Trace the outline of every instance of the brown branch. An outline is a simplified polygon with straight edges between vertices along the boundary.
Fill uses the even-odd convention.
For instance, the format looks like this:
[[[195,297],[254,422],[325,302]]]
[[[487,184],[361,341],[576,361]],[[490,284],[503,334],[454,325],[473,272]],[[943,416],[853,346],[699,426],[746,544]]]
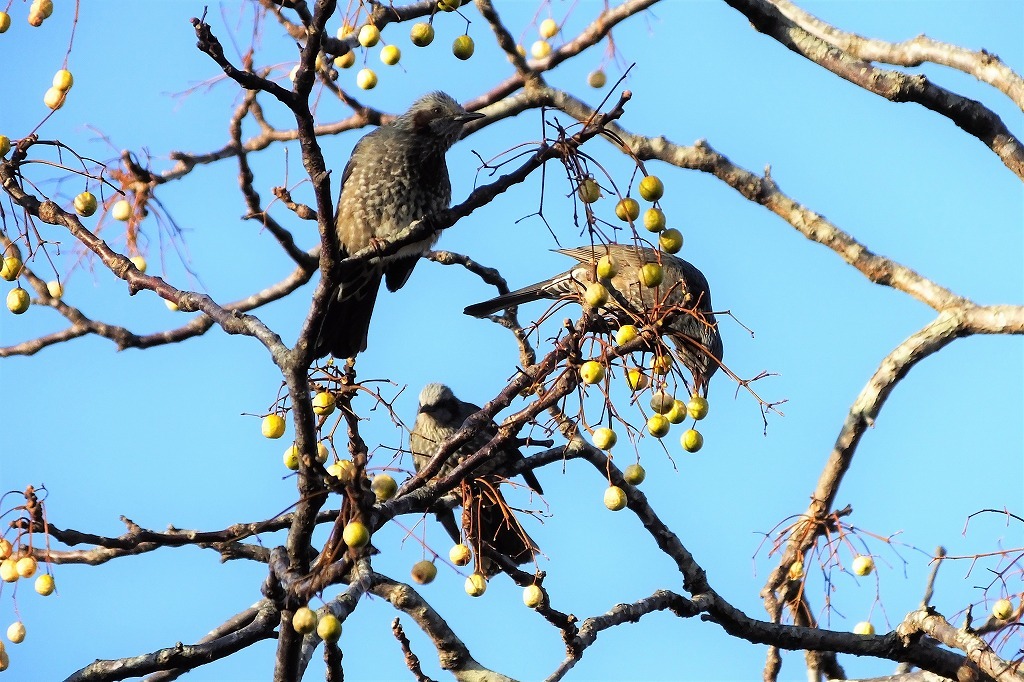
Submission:
[[[945,645],[965,652],[969,661],[986,675],[999,682],[1024,682],[1024,675],[1019,670],[1019,663],[1011,663],[1001,659],[983,639],[969,630],[956,628],[951,625],[940,615],[929,609],[922,609],[909,613],[893,634],[907,644],[920,640],[920,634],[926,634],[933,639]],[[965,674],[969,675],[976,674],[972,666],[965,664]],[[957,676],[950,675],[958,679],[964,679]]]

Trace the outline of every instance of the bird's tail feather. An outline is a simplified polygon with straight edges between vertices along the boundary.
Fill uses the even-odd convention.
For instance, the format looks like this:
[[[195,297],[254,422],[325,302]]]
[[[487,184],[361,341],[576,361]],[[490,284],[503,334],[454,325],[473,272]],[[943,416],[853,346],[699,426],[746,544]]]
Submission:
[[[544,288],[550,283],[545,281],[478,303],[467,306],[464,310],[464,314],[480,318],[510,307],[550,297]]]
[[[508,558],[517,565],[533,561],[539,549],[535,542],[529,536],[505,501],[496,486],[487,485],[482,487],[469,505],[464,506],[464,523],[470,527],[465,528],[467,537],[479,539],[487,549]],[[492,575],[499,568],[488,564],[485,568],[485,574]]]
[[[329,302],[319,333],[313,347],[314,358],[322,358],[329,353],[340,359],[351,357],[366,349],[368,330],[381,280],[381,271],[366,272],[356,281],[343,282],[340,288],[339,296]]]

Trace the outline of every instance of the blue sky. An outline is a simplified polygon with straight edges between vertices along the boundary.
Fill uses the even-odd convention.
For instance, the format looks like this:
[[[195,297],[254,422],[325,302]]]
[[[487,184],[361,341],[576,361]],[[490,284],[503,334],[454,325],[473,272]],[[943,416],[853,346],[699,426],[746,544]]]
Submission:
[[[746,19],[724,2],[665,2],[613,32],[634,95],[620,123],[629,130],[689,145],[700,138],[747,170],[770,169],[781,190],[867,245],[979,304],[1020,303],[1024,294],[1021,185],[992,152],[941,117],[914,104],[891,104],[833,76],[752,30]],[[886,354],[935,315],[904,294],[872,284],[830,252],[709,175],[651,164],[666,183],[665,213],[687,240],[682,254],[707,274],[718,310],[729,309],[746,328],[724,319],[725,361],[739,375],[776,374],[758,385],[766,399],[788,401],[764,433],[757,405],[721,375],[714,377],[701,454],[682,453],[676,431],[665,438],[676,467],[650,437],[639,444],[649,501],[706,570],[717,591],[752,617],[765,617],[758,593],[774,563],[758,543],[778,522],[803,510],[850,404]],[[213,528],[271,517],[295,502],[295,486],[280,463],[286,442],[261,438],[258,418],[276,398],[280,377],[258,342],[214,331],[180,345],[118,353],[109,341],[90,337],[0,362],[0,383],[6,394],[0,438],[0,490],[46,484],[51,524],[117,536],[121,514],[148,528]],[[844,630],[869,617],[883,633],[918,605],[935,545],[961,555],[1024,544],[1022,528],[987,516],[962,533],[967,515],[985,507],[1024,512],[1024,355],[1019,337],[961,339],[916,367],[894,392],[861,445],[837,501],[854,507],[850,523],[884,537],[898,532],[902,547],[867,541],[879,564],[877,581],[833,573],[830,626]],[[208,151],[223,146],[238,91],[228,83],[174,96],[219,74],[215,65],[197,51],[189,17],[202,14],[202,3],[118,3],[83,3],[69,64],[77,79],[67,104],[39,130],[101,160],[129,148],[164,170],[170,150]],[[57,598],[19,591],[16,604],[29,636],[11,652],[9,679],[58,679],[96,658],[130,656],[198,638],[257,599],[266,568],[246,561],[222,565],[213,551],[181,547],[95,566],[56,566]],[[513,374],[518,358],[512,337],[494,325],[462,316],[461,308],[494,292],[463,270],[422,262],[405,290],[379,297],[367,352],[358,359],[361,378],[389,378],[399,414],[411,424],[422,384],[444,380],[462,399],[483,403]],[[681,590],[681,578],[628,511],[612,514],[601,505],[605,481],[586,464],[571,462],[537,472],[546,492],[545,521],[526,526],[548,556],[542,563],[555,608],[587,618],[662,588]],[[202,167],[157,195],[184,231],[192,269],[217,301],[233,301],[284,277],[293,269],[270,235],[246,220],[232,163]],[[760,675],[765,649],[731,639],[713,624],[658,614],[603,633],[571,674],[576,679],[752,679]],[[462,577],[445,568],[422,593],[460,633],[478,661],[521,679],[542,679],[565,654],[559,634],[520,602],[520,589],[499,576],[479,601],[464,595]],[[919,35],[996,53],[1019,74],[1024,68],[1023,9],[1017,2],[818,2],[803,6],[848,31],[895,41]],[[444,89],[462,101],[480,95],[511,72],[476,10],[467,10],[478,51],[469,62],[456,61],[447,48],[466,23],[452,15],[438,16],[436,43],[422,51],[411,46],[405,25],[386,28],[384,38],[403,49],[403,68],[381,66],[374,47],[366,59],[380,74],[380,86],[355,96],[386,111],[400,111],[427,89]],[[438,245],[500,268],[513,287],[535,281],[567,266],[544,222],[534,216],[542,188],[538,174],[444,233]],[[0,114],[0,133],[20,139],[45,116],[42,97],[68,46],[71,6],[62,2],[40,29],[29,29],[20,3],[11,10],[15,25],[0,37],[0,61],[9,64]],[[128,298],[123,283],[98,268],[78,268],[66,281],[66,300],[93,317],[147,333],[183,323],[150,291]],[[371,598],[346,623],[342,642],[348,679],[403,679],[408,675],[389,627],[396,611]],[[486,159],[540,136],[540,113],[529,112],[460,142],[448,156],[456,202],[478,182],[474,150]],[[959,562],[941,569],[934,604],[950,617],[983,595],[993,563]],[[286,178],[298,201],[312,202],[295,144],[253,155],[257,188],[265,198]],[[934,66],[911,70],[989,106],[1019,135],[1024,117],[1003,95],[963,74]],[[543,191],[545,217],[565,247],[586,242],[572,218],[564,172],[551,165]],[[189,675],[194,680],[267,679],[275,644],[267,642]],[[377,533],[375,568],[402,580],[422,551],[399,527]],[[38,306],[22,316],[0,315],[0,346],[63,328],[57,313]],[[289,343],[293,343],[313,292],[311,285],[257,314]],[[143,226],[150,269],[181,288],[198,287],[171,249],[164,252],[152,217]],[[602,95],[585,85],[586,73],[603,62],[602,43],[546,77],[595,105]],[[406,435],[367,403],[363,437],[379,447],[373,463],[385,466]],[[290,70],[296,53],[282,29],[269,25],[256,61]],[[533,42],[535,2],[497,3],[514,36]],[[575,35],[604,3],[551,2],[549,11]],[[585,148],[624,183],[632,168],[610,145],[597,140]],[[403,622],[427,674],[444,680],[431,645],[403,615]],[[361,131],[321,141],[337,177]],[[208,17],[224,44],[232,28],[244,44],[247,26],[230,7]],[[276,205],[272,210],[306,249],[316,242],[315,229]],[[80,188],[77,180],[58,186],[37,166],[40,189],[67,202]],[[893,665],[845,658],[850,675],[885,675]],[[67,234],[45,233],[62,244],[55,263],[63,276],[76,260]],[[347,116],[350,111],[324,95],[317,115],[322,122]],[[782,679],[805,679],[800,652],[786,655]],[[429,521],[426,540],[441,553],[449,544],[441,528]],[[811,603],[823,610],[821,571],[810,570]],[[16,619],[9,588],[0,597],[0,625]],[[288,114],[264,97],[268,119],[287,128]],[[628,465],[636,455],[619,446],[615,462]],[[546,308],[536,303],[519,311],[525,321]],[[120,249],[124,240],[112,231],[102,235]],[[353,88],[354,70],[340,78]]]

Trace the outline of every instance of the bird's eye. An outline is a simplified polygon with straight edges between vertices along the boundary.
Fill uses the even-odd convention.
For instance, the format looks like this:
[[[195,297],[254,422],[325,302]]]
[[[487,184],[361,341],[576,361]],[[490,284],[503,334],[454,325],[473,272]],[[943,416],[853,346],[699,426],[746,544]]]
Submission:
[[[441,108],[438,106],[436,107],[434,107],[432,111],[435,114],[441,114],[442,112]]]

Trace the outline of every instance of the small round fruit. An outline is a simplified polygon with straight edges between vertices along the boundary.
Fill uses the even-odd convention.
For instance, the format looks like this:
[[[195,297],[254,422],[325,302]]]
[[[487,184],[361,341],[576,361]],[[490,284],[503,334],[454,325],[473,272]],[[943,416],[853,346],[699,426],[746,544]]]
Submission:
[[[636,326],[628,324],[622,326],[616,331],[615,338],[616,344],[621,346],[634,340],[639,336],[639,331]]]
[[[600,69],[597,69],[588,74],[587,82],[590,87],[596,88],[600,88],[604,87],[607,81],[606,75],[604,71]]]
[[[626,507],[628,501],[625,492],[617,486],[609,486],[606,490],[603,498],[604,504],[610,511],[618,511]]]
[[[547,39],[554,37],[558,33],[559,27],[556,21],[551,18],[543,20],[539,26],[539,34],[542,38]]]
[[[52,0],[34,0],[30,7],[30,11],[32,11],[40,13],[44,19],[49,18],[52,14],[54,8]]]
[[[286,467],[287,468],[293,471],[297,471],[300,465],[299,458],[299,450],[295,445],[291,445],[285,452],[283,456],[283,462]]]
[[[862,635],[866,635],[870,636],[875,634],[875,628],[871,623],[867,621],[863,621],[856,624],[853,631],[855,634]]]
[[[671,425],[668,419],[664,415],[656,414],[650,417],[647,422],[647,428],[650,434],[657,438],[661,438],[668,434]]]
[[[62,91],[67,91],[74,85],[74,79],[72,73],[64,68],[55,73],[52,82],[52,86]]]
[[[26,633],[25,625],[20,620],[10,625],[7,630],[7,636],[10,641],[15,644],[18,644],[24,641]]]
[[[362,68],[357,74],[356,82],[358,87],[361,89],[368,90],[373,89],[377,84],[378,80],[374,70],[367,68]]]
[[[580,377],[585,384],[594,384],[600,382],[605,377],[605,369],[599,362],[592,360],[584,362],[579,371]]]
[[[595,447],[602,450],[610,450],[617,442],[617,435],[611,428],[605,427],[600,427],[594,430],[592,437],[592,441]]]
[[[366,24],[360,28],[358,36],[358,41],[360,45],[367,48],[375,46],[380,41],[380,31],[374,24]]]
[[[351,35],[355,33],[355,27],[347,22],[343,22],[343,23],[339,28],[336,33],[338,40],[344,40],[351,36]]]
[[[384,502],[394,497],[398,487],[394,478],[387,473],[381,473],[374,477],[371,483],[371,489],[379,502]]]
[[[269,414],[262,419],[261,430],[264,437],[271,439],[278,439],[284,434],[286,425],[284,418],[276,414]]]
[[[27,311],[30,305],[30,298],[28,292],[21,287],[17,287],[9,292],[7,296],[6,303],[9,310],[15,314],[22,314]]]
[[[58,110],[63,106],[66,96],[66,92],[57,88],[51,87],[44,93],[44,104],[49,108],[53,110]]]
[[[641,484],[646,478],[646,470],[639,464],[632,464],[627,466],[623,473],[623,477],[626,482],[632,485],[637,486]]]
[[[434,580],[437,574],[437,568],[433,562],[426,560],[421,560],[412,566],[411,575],[414,581],[419,584],[429,584]]]
[[[874,561],[870,556],[864,555],[859,555],[852,561],[852,569],[855,575],[860,576],[867,576],[874,570]]]
[[[95,196],[90,192],[86,191],[77,195],[74,200],[74,208],[77,214],[84,217],[88,217],[94,214],[98,206],[98,202]]]
[[[179,305],[174,301],[165,299],[164,302],[169,311],[176,312],[180,310]]]
[[[659,245],[662,250],[670,254],[674,254],[679,252],[683,245],[683,236],[679,230],[672,228],[663,231],[659,236]]]
[[[653,202],[659,200],[664,194],[664,186],[662,182],[657,176],[650,175],[643,178],[639,184],[639,194],[645,200]]]
[[[363,547],[369,543],[370,537],[369,531],[363,523],[356,521],[347,523],[343,530],[343,539],[346,545],[357,549]]]
[[[681,439],[681,444],[684,449],[689,452],[694,453],[700,450],[703,445],[703,437],[696,429],[689,429],[682,434]]]
[[[802,561],[796,561],[790,565],[788,572],[788,578],[791,580],[800,580],[804,575],[804,566]]]
[[[339,641],[342,631],[341,623],[337,617],[330,613],[328,613],[320,617],[316,627],[317,634],[324,642],[333,643]]]
[[[550,43],[545,40],[538,40],[533,43],[530,50],[532,58],[541,59],[548,57],[551,53],[552,49]]]
[[[664,415],[672,410],[675,404],[676,400],[673,396],[664,391],[657,391],[652,396],[650,402],[650,407],[655,413]]]
[[[526,606],[530,608],[536,608],[543,602],[543,593],[540,587],[536,585],[528,585],[523,592],[523,601]]]
[[[439,10],[446,12],[452,12],[457,10],[460,6],[462,0],[438,0],[437,6]]]
[[[0,579],[4,582],[14,582],[18,580],[19,576],[17,572],[17,562],[12,558],[8,558],[0,562]]]
[[[4,157],[10,151],[11,147],[11,143],[9,137],[5,135],[0,135],[0,158]]]
[[[11,24],[11,19],[8,13],[4,12],[0,12],[0,33],[6,32],[9,28]]]
[[[649,385],[650,381],[646,374],[636,368],[630,368],[626,374],[626,381],[632,391],[642,391]]]
[[[709,403],[705,398],[699,395],[695,394],[690,399],[686,406],[687,415],[696,420],[702,420],[708,415],[709,409]]]
[[[465,544],[456,544],[449,551],[449,558],[452,563],[457,566],[464,566],[468,565],[471,559],[471,551]]]
[[[637,220],[640,214],[640,210],[639,203],[631,197],[627,197],[620,200],[615,207],[615,213],[618,218],[623,221],[629,222]]]
[[[14,281],[20,275],[23,265],[21,258],[17,255],[9,255],[3,259],[2,266],[0,269],[0,276],[7,281]]]
[[[665,229],[666,225],[666,219],[662,210],[657,208],[650,208],[645,211],[643,219],[644,226],[649,232],[658,233]]]
[[[127,221],[131,218],[132,212],[132,207],[130,202],[124,198],[114,203],[111,209],[111,215],[115,220],[122,221]]]
[[[1013,606],[1010,600],[1003,598],[1005,599],[1000,599],[995,602],[992,609],[992,615],[999,620],[1007,620],[1013,615]]]
[[[383,63],[387,65],[394,65],[398,63],[401,57],[400,49],[394,45],[388,45],[381,49],[380,58]]]
[[[355,55],[351,49],[347,52],[334,58],[334,64],[337,68],[346,69],[354,65],[355,61]]]
[[[315,461],[320,464],[324,464],[327,460],[329,456],[329,451],[326,445],[322,442],[317,442],[317,452],[315,456]]]
[[[687,408],[686,404],[679,400],[675,399],[672,406],[669,411],[664,413],[667,419],[673,424],[678,424],[683,422],[687,416]]]
[[[583,203],[590,204],[596,202],[601,196],[601,190],[599,185],[595,179],[588,177],[581,182],[578,188],[577,193],[580,199]]]
[[[55,588],[55,584],[52,575],[46,574],[41,574],[36,579],[34,586],[35,591],[42,596],[48,596],[54,592]]]
[[[16,562],[16,571],[21,578],[30,578],[36,573],[37,567],[37,562],[35,558],[31,556],[23,556]]]
[[[349,483],[354,480],[356,471],[354,463],[350,460],[340,460],[327,467],[327,473],[336,478],[343,483]]]
[[[34,27],[40,27],[46,18],[39,12],[35,10],[30,8],[27,18],[28,23]]]
[[[646,263],[640,268],[639,275],[640,282],[645,286],[651,288],[659,286],[663,282],[664,272],[662,266],[657,263]]]
[[[652,373],[660,375],[665,375],[670,372],[672,365],[672,359],[667,355],[657,355],[652,358],[651,363]]]
[[[144,257],[140,255],[130,257],[129,259],[132,263],[141,273],[145,273],[148,265]]]
[[[470,36],[466,35],[462,35],[453,40],[452,50],[454,55],[461,60],[467,60],[473,55],[475,48],[474,42]]]
[[[11,543],[6,539],[0,538],[0,561],[4,560],[12,556],[13,551],[13,547]]]
[[[478,573],[473,573],[466,579],[465,586],[465,590],[471,597],[478,597],[484,594],[486,590],[487,584],[484,576]]]
[[[292,627],[298,633],[304,635],[311,633],[316,629],[317,623],[317,616],[315,612],[307,607],[301,607],[294,612],[292,619]]]
[[[60,299],[63,295],[64,291],[62,286],[59,281],[53,280],[46,283],[47,290],[51,298],[56,299]]]
[[[618,267],[616,261],[609,255],[600,256],[597,266],[597,274],[600,279],[608,280],[614,277],[618,271]]]
[[[336,400],[333,394],[325,391],[321,391],[315,395],[312,401],[312,407],[315,414],[321,416],[328,416],[334,412],[336,407]]]
[[[434,28],[428,23],[424,22],[420,22],[413,25],[410,34],[411,41],[415,46],[422,47],[428,46],[434,40]]]
[[[607,303],[609,296],[607,288],[602,284],[595,282],[587,286],[583,297],[586,304],[591,307],[596,308],[603,306]]]

